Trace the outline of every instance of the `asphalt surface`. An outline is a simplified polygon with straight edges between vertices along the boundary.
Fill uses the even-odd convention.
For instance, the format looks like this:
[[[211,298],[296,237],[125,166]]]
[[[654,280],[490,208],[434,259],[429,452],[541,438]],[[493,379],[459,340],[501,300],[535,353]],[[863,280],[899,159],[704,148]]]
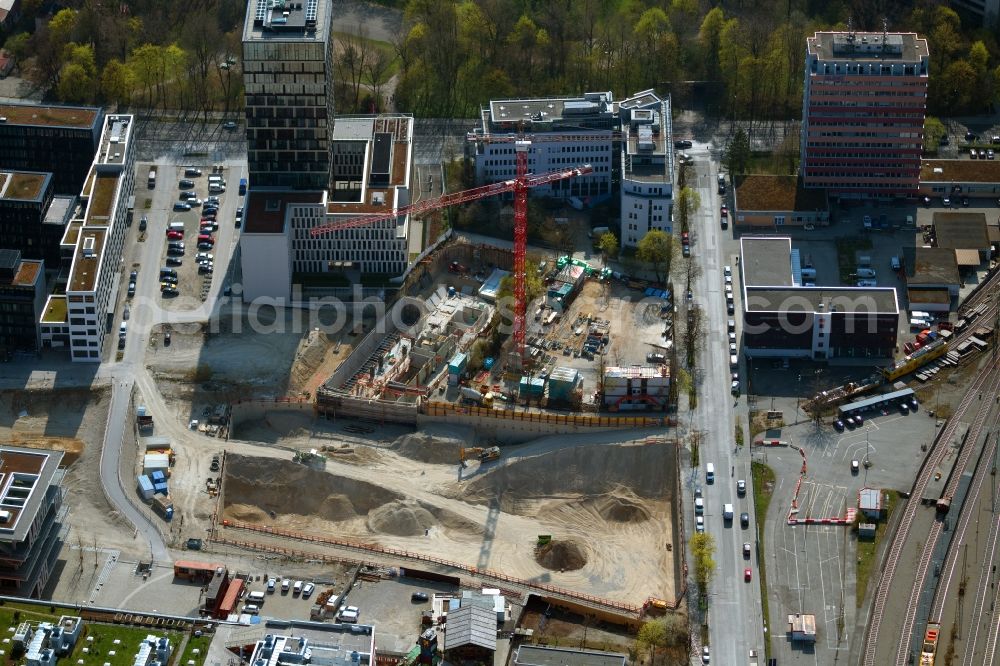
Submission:
[[[708,615],[711,661],[717,664],[737,664],[746,661],[750,648],[762,653],[764,636],[755,554],[749,561],[742,559],[743,542],[755,543],[755,516],[748,447],[736,452],[735,440],[736,408],[745,408],[745,400],[735,400],[730,393],[729,349],[723,267],[731,263],[725,249],[728,231],[721,230],[719,218],[720,199],[717,193],[717,165],[709,157],[708,145],[696,143],[687,152],[693,156],[696,178],[687,184],[698,191],[702,204],[691,223],[692,253],[702,271],[692,287],[695,302],[703,309],[705,338],[695,377],[699,398],[696,410],[680,416],[679,431],[700,438],[700,468],[682,472],[687,534],[694,535],[693,490],[700,485],[704,491],[706,531],[715,538],[717,570],[709,588]],[[710,485],[705,481],[705,466],[708,462],[716,466],[716,482]],[[734,521],[726,524],[722,515],[724,503],[734,504]],[[747,491],[744,497],[737,497],[736,479],[746,479]],[[750,529],[741,529],[738,515],[743,512],[750,513]],[[744,570],[747,566],[754,572],[751,582],[744,582]],[[692,590],[697,589],[693,579],[688,582]],[[679,290],[682,284],[674,277]]]
[[[137,167],[137,201],[152,197],[152,206],[146,211],[148,226],[144,235],[137,230],[143,211],[139,205],[125,246],[137,248],[131,260],[140,264],[135,296],[129,300],[130,313],[126,343],[121,361],[108,360],[102,366],[98,374],[112,378],[112,394],[100,465],[101,482],[111,502],[126,517],[149,544],[151,559],[160,562],[173,561],[170,552],[157,526],[147,514],[137,508],[130,485],[123,485],[119,470],[125,428],[130,426],[130,400],[134,387],[140,388],[135,404],[145,404],[153,414],[157,435],[169,435],[183,429],[167,408],[143,361],[153,327],[166,322],[176,326],[208,319],[217,303],[238,238],[233,222],[240,197],[236,193],[236,185],[245,172],[245,163],[235,163],[226,172],[227,181],[232,187],[223,197],[218,216],[219,224],[214,251],[217,270],[214,274],[209,298],[203,302],[195,295],[182,295],[184,309],[177,311],[164,310],[159,292],[159,273],[167,223],[173,216],[170,211],[177,196],[177,176],[172,167],[160,163],[156,190],[148,190],[145,186],[149,165],[144,162]],[[123,269],[116,324],[120,324],[130,267]],[[117,341],[113,329],[106,342],[113,360]],[[205,167],[203,171],[210,174],[211,164],[189,160],[181,163]],[[205,177],[198,178],[199,195],[204,196]],[[189,242],[194,229],[188,229]]]

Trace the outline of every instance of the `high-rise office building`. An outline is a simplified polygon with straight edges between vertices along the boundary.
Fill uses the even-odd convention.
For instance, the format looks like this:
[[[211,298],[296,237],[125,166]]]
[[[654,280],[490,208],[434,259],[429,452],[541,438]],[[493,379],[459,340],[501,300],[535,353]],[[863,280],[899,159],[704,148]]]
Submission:
[[[842,198],[887,198],[916,194],[918,188],[927,97],[929,57],[927,40],[910,33],[818,32],[807,40],[801,148],[801,171],[806,188],[823,188]]]
[[[330,145],[334,114],[333,101],[332,8],[329,0],[250,0],[243,33],[243,60],[249,181],[252,188],[267,187],[322,190],[328,186],[330,173]]]

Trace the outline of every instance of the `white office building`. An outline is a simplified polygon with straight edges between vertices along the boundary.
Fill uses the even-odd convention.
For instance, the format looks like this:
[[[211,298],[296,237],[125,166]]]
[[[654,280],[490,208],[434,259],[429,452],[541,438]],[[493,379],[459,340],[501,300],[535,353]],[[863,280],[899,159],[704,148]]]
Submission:
[[[669,234],[673,232],[672,221],[674,159],[672,139],[672,123],[669,97],[661,99],[651,89],[639,93],[621,102],[619,107],[623,136],[621,157],[622,161],[620,190],[621,212],[621,247],[634,247],[651,230],[660,230]]]
[[[413,119],[409,115],[391,114],[376,116],[344,116],[337,119],[331,144],[332,152],[331,182],[327,190],[308,192],[254,188],[248,195],[241,244],[244,300],[249,301],[259,297],[288,298],[298,277],[309,274],[309,283],[322,283],[322,274],[402,276],[408,268],[410,253],[420,254],[422,238],[411,238],[409,216],[401,216],[370,224],[314,236],[310,232],[318,226],[365,215],[389,212],[409,204],[412,157]]]
[[[475,131],[483,138],[469,143],[470,158],[474,160],[476,183],[487,184],[508,180],[516,176],[516,160],[513,139],[522,133],[532,144],[528,159],[528,172],[539,174],[589,164],[594,168],[592,173],[558,181],[531,189],[531,195],[564,198],[576,197],[586,204],[609,197],[614,190],[618,165],[616,131],[620,127],[612,92],[599,92],[576,97],[495,100],[481,110],[481,124]]]
[[[114,318],[117,288],[120,283],[123,245],[128,223],[128,201],[134,190],[135,158],[133,142],[133,115],[116,114],[105,117],[98,151],[81,193],[80,203],[65,231],[61,244],[62,255],[72,255],[65,295],[52,295],[48,299],[41,317],[39,329],[42,346],[48,348],[69,346],[73,362],[100,362],[104,337]]]

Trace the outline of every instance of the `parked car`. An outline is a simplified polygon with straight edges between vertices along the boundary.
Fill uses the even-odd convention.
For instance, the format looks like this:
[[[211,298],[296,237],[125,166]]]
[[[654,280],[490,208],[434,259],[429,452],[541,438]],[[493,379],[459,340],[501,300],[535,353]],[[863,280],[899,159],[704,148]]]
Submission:
[[[305,599],[309,598],[313,592],[315,588],[314,584],[310,583],[306,583],[302,589],[301,598]]]
[[[223,124],[224,129],[231,131],[235,130],[237,126],[236,122],[232,121],[228,121]]]
[[[191,205],[185,201],[176,201],[173,206],[173,210],[179,212],[188,211],[191,209]]]
[[[203,544],[202,540],[197,538],[189,538],[186,543],[187,549],[192,550],[200,550]]]
[[[702,533],[705,531],[704,520],[704,516],[696,516],[695,520],[696,524],[695,526],[698,533]]]
[[[852,460],[851,463],[851,470],[852,474],[858,474],[859,472],[859,464],[858,460]]]
[[[693,145],[692,141],[688,140],[675,140],[674,144],[675,148],[680,149],[684,149],[691,148]]]
[[[267,579],[266,589],[268,593],[274,593],[276,589],[277,583],[276,579],[273,576]]]
[[[167,234],[167,240],[179,240],[183,239],[184,235],[178,231],[169,231]]]
[[[184,174],[187,177],[198,177],[202,175],[202,170],[195,168],[186,168]]]
[[[187,179],[180,180],[178,185],[179,189],[192,189],[195,185],[194,181]]]
[[[176,267],[180,266],[184,263],[180,256],[168,256],[165,262],[167,266]]]
[[[411,601],[421,602],[425,602],[429,600],[429,595],[424,592],[413,592],[411,595]]]
[[[145,231],[147,228],[148,222],[147,215],[144,214],[141,219],[139,227],[140,232],[141,231]]]

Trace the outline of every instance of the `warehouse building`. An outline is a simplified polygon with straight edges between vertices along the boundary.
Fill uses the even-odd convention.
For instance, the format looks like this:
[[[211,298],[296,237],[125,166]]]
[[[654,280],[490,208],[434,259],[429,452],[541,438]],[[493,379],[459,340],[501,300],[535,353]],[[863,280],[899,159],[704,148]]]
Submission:
[[[59,517],[63,495],[61,486],[62,474],[59,468],[63,456],[62,452],[39,449],[26,449],[0,446],[0,594],[40,599],[54,570],[61,545]]]
[[[850,287],[800,287],[792,274],[801,274],[801,267],[797,266],[797,253],[793,253],[790,239],[786,237],[744,237],[741,241],[740,265],[743,294],[743,349],[748,358],[806,358],[816,360],[843,358],[890,358],[894,355],[899,319],[899,309],[895,289]]]
[[[1000,197],[1000,160],[971,160],[956,159],[952,160],[924,160],[921,165],[919,193],[931,197],[967,197],[971,200],[986,198],[993,200]]]
[[[807,225],[828,226],[830,222],[828,203],[825,191],[805,188],[800,178],[794,176],[748,175],[742,177],[734,191],[734,224],[738,226],[778,229],[786,226],[803,227]]]
[[[957,298],[962,282],[956,252],[952,248],[932,247],[904,247],[903,251],[908,300],[910,309],[931,312],[947,312],[951,310],[953,300]]]

